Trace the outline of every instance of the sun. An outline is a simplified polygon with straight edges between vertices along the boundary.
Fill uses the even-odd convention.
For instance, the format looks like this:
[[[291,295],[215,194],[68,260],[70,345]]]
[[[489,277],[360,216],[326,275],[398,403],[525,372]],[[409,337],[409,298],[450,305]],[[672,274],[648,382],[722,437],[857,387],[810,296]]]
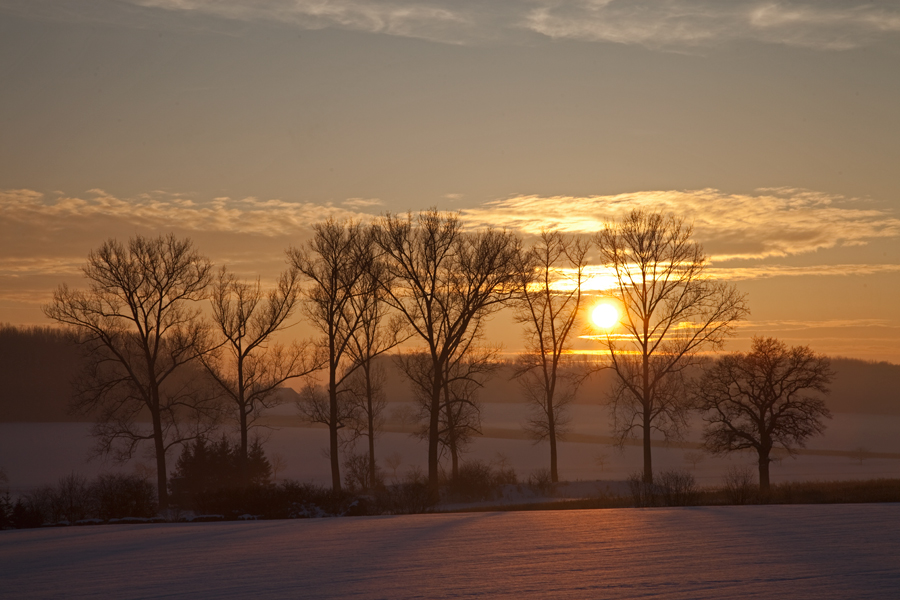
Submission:
[[[618,323],[619,314],[617,309],[613,304],[602,303],[593,308],[591,315],[592,322],[598,327],[604,329],[610,329]]]

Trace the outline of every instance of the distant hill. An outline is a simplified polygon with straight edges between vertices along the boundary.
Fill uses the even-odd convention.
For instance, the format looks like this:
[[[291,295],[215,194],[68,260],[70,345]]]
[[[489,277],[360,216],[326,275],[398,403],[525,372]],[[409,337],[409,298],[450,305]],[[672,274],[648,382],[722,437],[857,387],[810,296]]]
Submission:
[[[832,358],[832,368],[836,373],[827,402],[828,406],[833,412],[878,414],[891,415],[900,414],[900,365],[883,362],[873,362],[847,358]]]
[[[0,324],[0,422],[46,422],[91,421],[90,417],[69,415],[68,407],[73,395],[72,381],[81,368],[79,347],[59,329],[47,327],[19,328]]]
[[[70,415],[67,408],[73,396],[72,381],[81,368],[79,348],[61,330],[53,328],[20,328],[0,325],[0,422],[46,422],[91,421],[91,416]],[[832,358],[832,367],[836,374],[827,403],[832,412],[894,415],[900,415],[900,365],[883,362],[871,362],[847,358]],[[500,368],[481,392],[481,401],[495,403],[517,403],[525,401],[517,382],[509,379],[513,370],[508,364]],[[575,402],[581,404],[600,404],[614,376],[610,371],[601,371],[583,385]],[[386,396],[390,402],[407,402],[412,400],[409,386],[391,360],[386,358],[382,360],[388,368]],[[285,390],[284,395],[292,400],[297,397],[293,392]]]

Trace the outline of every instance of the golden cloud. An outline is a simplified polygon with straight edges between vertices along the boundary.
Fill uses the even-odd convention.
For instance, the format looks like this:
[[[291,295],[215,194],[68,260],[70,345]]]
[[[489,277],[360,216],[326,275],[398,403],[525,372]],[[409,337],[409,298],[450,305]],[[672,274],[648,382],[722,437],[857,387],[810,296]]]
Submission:
[[[900,236],[900,219],[866,201],[813,191],[793,188],[760,189],[752,195],[730,194],[709,188],[689,191],[647,191],[605,196],[520,196],[489,202],[479,207],[462,211],[463,220],[471,227],[498,226],[520,231],[527,234],[536,234],[543,228],[554,228],[564,232],[590,234],[601,230],[607,222],[617,219],[634,209],[672,213],[694,224],[696,238],[705,244],[714,261],[781,257],[841,246],[860,245],[879,238],[895,238]]]

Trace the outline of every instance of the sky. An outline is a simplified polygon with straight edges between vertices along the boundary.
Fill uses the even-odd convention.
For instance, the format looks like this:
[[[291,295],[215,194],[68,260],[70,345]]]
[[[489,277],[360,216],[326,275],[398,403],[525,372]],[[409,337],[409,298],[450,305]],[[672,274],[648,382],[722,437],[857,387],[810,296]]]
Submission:
[[[830,354],[900,363],[900,44],[900,6],[893,2],[816,1],[800,2],[681,0],[369,1],[347,0],[0,0],[0,323],[50,325],[41,310],[59,284],[84,285],[79,270],[89,251],[108,238],[172,232],[189,237],[217,264],[268,282],[286,266],[284,250],[307,239],[311,224],[329,217],[356,218],[435,207],[458,212],[468,227],[502,226],[528,237],[545,227],[590,234],[635,207],[671,212],[692,224],[710,259],[710,274],[733,282],[748,298],[751,313],[728,347],[746,350],[752,335],[771,335]],[[512,352],[523,346],[519,327],[500,314],[490,324],[491,335]]]

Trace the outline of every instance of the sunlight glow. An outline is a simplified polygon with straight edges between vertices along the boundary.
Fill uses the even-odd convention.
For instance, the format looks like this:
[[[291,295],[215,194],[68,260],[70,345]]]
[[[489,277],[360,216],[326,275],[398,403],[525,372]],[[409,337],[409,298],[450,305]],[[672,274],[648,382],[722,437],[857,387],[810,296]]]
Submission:
[[[609,329],[615,326],[618,322],[619,315],[617,309],[614,305],[606,303],[601,303],[592,309],[591,314],[591,321],[598,327],[604,329]]]

